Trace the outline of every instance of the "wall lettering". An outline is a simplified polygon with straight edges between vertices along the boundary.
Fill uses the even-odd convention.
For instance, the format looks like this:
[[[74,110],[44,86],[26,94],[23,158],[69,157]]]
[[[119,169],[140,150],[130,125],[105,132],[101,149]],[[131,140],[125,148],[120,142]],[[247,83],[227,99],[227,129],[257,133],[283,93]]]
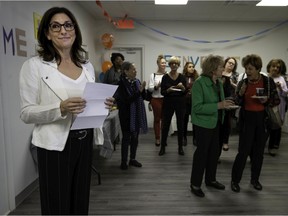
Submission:
[[[27,33],[23,30],[16,28],[15,29],[15,41],[14,38],[13,29],[8,30],[8,32],[3,26],[2,30],[3,34],[4,54],[7,54],[7,50],[10,50],[11,48],[12,54],[14,57],[15,55],[15,43],[16,45],[17,56],[26,57],[27,57],[27,51],[23,50],[24,49],[22,48],[27,46],[27,42],[22,38],[25,38],[26,34]]]

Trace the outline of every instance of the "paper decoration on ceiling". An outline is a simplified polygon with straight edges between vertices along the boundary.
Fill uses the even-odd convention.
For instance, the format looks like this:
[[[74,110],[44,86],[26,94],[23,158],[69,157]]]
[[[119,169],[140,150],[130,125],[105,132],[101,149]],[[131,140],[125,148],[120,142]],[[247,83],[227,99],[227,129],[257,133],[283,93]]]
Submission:
[[[103,14],[107,19],[107,20],[115,26],[117,25],[117,24],[108,13],[103,7],[100,1],[98,0],[96,0],[96,4],[99,6],[103,13]]]
[[[264,34],[277,28],[278,28],[283,25],[288,23],[288,20],[283,21],[274,26],[273,27],[262,30],[254,34],[245,36],[241,36],[237,38],[231,39],[226,39],[213,41],[203,40],[194,40],[187,38],[179,36],[170,35],[167,33],[163,32],[159,30],[144,24],[144,23],[136,19],[132,18],[134,21],[134,22],[147,28],[159,34],[179,40],[191,42],[200,43],[226,43],[230,42],[239,41],[245,40],[249,38],[259,36]]]

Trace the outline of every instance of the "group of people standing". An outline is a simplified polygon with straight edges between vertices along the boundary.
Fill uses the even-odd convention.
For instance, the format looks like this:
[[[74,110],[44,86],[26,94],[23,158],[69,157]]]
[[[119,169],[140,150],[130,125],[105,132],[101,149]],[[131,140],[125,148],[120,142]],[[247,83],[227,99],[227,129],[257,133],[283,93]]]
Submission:
[[[206,186],[224,190],[225,186],[216,180],[216,172],[221,152],[229,150],[229,138],[231,130],[231,119],[235,117],[235,108],[241,107],[238,119],[239,125],[239,149],[232,167],[231,182],[231,189],[235,192],[239,192],[242,175],[248,156],[251,160],[251,185],[257,190],[262,190],[262,185],[259,180],[262,167],[265,144],[270,135],[268,150],[270,155],[276,156],[272,149],[279,148],[281,136],[281,127],[276,129],[268,128],[266,111],[267,106],[278,107],[283,122],[287,108],[287,85],[283,76],[286,72],[285,63],[280,59],[272,59],[267,66],[267,75],[260,74],[262,67],[262,60],[260,56],[252,54],[245,56],[242,60],[242,65],[245,69],[245,76],[238,83],[237,60],[231,56],[224,60],[222,56],[210,55],[202,62],[202,72],[200,77],[195,69],[193,63],[187,62],[183,70],[183,74],[176,72],[181,63],[177,57],[171,57],[168,63],[170,71],[161,74],[162,78],[161,83],[151,75],[149,85],[149,90],[158,91],[157,97],[163,99],[161,119],[153,109],[153,114],[157,116],[154,120],[154,128],[156,143],[159,139],[159,131],[161,131],[161,147],[159,152],[160,156],[164,155],[171,118],[175,111],[177,124],[178,146],[178,154],[184,155],[183,147],[187,142],[187,119],[191,112],[191,120],[193,127],[193,140],[197,147],[194,153],[191,176],[191,190],[196,196],[204,197],[205,195],[201,188],[204,172]],[[256,88],[264,88],[264,97],[256,97]],[[157,61],[159,67],[160,58],[163,64],[164,60],[160,54]],[[187,69],[191,68],[190,75]]]
[[[176,113],[178,136],[178,155],[184,155],[183,146],[187,144],[187,127],[191,113],[195,143],[197,147],[194,153],[191,176],[191,192],[200,197],[206,196],[201,188],[204,172],[206,186],[222,190],[226,187],[215,179],[219,154],[222,148],[228,150],[228,141],[229,133],[224,123],[228,112],[235,103],[241,107],[239,118],[239,146],[232,170],[231,189],[236,192],[241,191],[239,186],[248,155],[251,160],[251,183],[258,191],[263,187],[259,181],[262,166],[265,143],[270,131],[269,150],[272,155],[272,149],[280,148],[281,128],[270,130],[266,127],[265,106],[279,106],[282,121],[287,110],[286,101],[288,92],[286,83],[282,76],[286,71],[285,63],[278,59],[271,60],[267,66],[268,77],[261,74],[262,60],[258,55],[248,55],[243,58],[242,64],[245,69],[246,78],[242,77],[239,83],[235,84],[235,72],[237,65],[236,59],[232,58],[225,60],[220,56],[210,55],[205,58],[202,64],[202,72],[199,76],[192,62],[187,62],[184,67],[183,73],[177,72],[181,61],[176,57],[171,57],[168,63],[170,71],[166,72],[166,61],[162,55],[157,58],[158,70],[152,74],[147,88],[153,91],[151,102],[154,116],[155,146],[161,146],[159,153],[160,157],[165,154],[169,129],[173,114]],[[37,148],[41,210],[41,214],[76,214],[83,215],[88,214],[93,144],[93,129],[72,130],[71,125],[78,114],[84,111],[87,101],[81,97],[87,82],[95,82],[94,68],[90,62],[83,57],[82,38],[80,28],[74,15],[67,8],[57,7],[52,7],[44,13],[39,25],[37,38],[39,46],[38,55],[27,60],[22,66],[19,78],[21,105],[21,111],[20,118],[26,123],[35,124],[32,137],[32,142]],[[124,62],[123,54],[115,54],[110,57],[114,65],[105,75],[104,79],[106,83],[115,84],[119,86],[113,98],[107,98],[105,102],[106,108],[110,109],[115,102],[119,110],[119,115],[122,132],[121,169],[126,170],[129,166],[142,167],[141,163],[136,160],[139,132],[147,133],[147,122],[143,98],[144,99],[147,93],[145,81],[141,83],[136,77],[137,72],[134,63]],[[255,98],[257,88],[264,88],[265,97]],[[128,158],[129,145],[130,149],[129,163]]]

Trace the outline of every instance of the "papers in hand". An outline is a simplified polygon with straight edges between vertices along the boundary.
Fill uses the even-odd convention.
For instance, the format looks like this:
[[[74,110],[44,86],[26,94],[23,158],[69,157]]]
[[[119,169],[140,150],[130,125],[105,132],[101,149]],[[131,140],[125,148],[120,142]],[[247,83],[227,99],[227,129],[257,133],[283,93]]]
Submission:
[[[175,88],[171,88],[172,91],[183,91],[181,89]]]
[[[236,105],[232,105],[227,108],[228,109],[236,109],[240,107],[241,106]]]
[[[262,99],[266,99],[268,97],[266,96],[260,96],[254,95],[250,98]]]
[[[71,130],[90,128],[102,128],[103,123],[107,116],[109,112],[109,110],[104,106],[107,106],[103,103],[105,102],[106,98],[111,97],[113,96],[115,92],[118,87],[117,85],[112,85],[100,83],[96,83],[88,82],[85,87],[83,95],[83,97],[86,101],[86,106],[83,112],[77,115],[77,116],[72,125]]]

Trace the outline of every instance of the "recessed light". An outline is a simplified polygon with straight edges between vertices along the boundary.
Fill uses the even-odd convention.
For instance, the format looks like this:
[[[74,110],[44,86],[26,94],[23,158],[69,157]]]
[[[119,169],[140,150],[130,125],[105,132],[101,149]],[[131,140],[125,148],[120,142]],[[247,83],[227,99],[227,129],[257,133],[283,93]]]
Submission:
[[[186,5],[188,2],[188,0],[155,0],[155,4],[158,5]]]
[[[264,0],[260,1],[257,5],[256,3],[256,6],[287,6],[288,4],[288,0]]]

